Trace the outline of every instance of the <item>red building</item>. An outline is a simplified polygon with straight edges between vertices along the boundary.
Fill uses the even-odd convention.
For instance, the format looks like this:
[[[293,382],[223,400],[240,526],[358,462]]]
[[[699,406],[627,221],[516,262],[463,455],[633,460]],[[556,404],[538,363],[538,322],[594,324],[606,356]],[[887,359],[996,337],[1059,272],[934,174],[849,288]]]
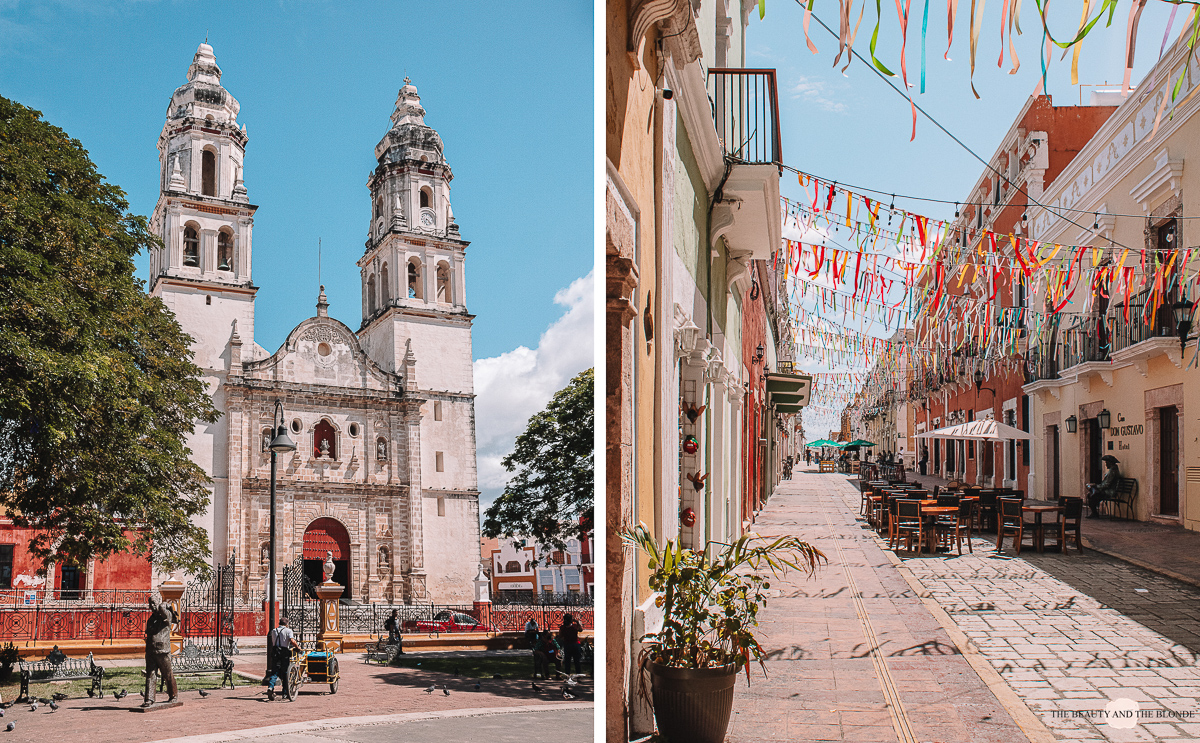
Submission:
[[[983,271],[960,263],[946,268],[943,292],[966,300],[947,305],[956,313],[969,303],[991,305],[980,317],[1008,332],[1015,343],[1001,349],[982,349],[974,338],[940,338],[927,321],[919,327],[918,338],[935,338],[950,354],[914,370],[913,387],[923,399],[916,403],[916,434],[987,417],[1025,431],[1037,431],[1029,419],[1029,397],[1023,393],[1025,336],[1029,291],[1019,270]],[[959,208],[949,234],[968,264],[977,260],[973,254],[982,241],[984,253],[993,249],[1002,256],[1000,266],[1014,263],[1008,234],[1022,235],[1029,200],[1040,200],[1044,190],[1059,175],[1116,109],[1114,105],[1054,106],[1049,95],[1030,97],[1008,131],[986,169]],[[1027,489],[1031,459],[1030,442],[981,443],[933,439],[917,441],[917,459],[928,453],[927,473],[973,483]],[[935,281],[934,271],[923,274],[924,287]]]
[[[83,566],[50,564],[44,576],[37,575],[43,564],[32,556],[28,548],[29,541],[40,532],[35,529],[15,526],[8,515],[0,515],[0,599],[7,603],[30,600],[35,601],[47,596],[60,599],[85,598],[88,591],[127,590],[151,590],[152,567],[145,558],[127,553],[116,554],[103,561],[92,560]]]

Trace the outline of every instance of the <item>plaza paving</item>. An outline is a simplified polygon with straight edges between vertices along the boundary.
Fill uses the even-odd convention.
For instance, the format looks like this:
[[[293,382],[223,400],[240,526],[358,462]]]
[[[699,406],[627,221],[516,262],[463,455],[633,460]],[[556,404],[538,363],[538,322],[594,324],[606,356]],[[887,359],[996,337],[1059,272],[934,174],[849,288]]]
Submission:
[[[764,534],[793,533],[817,544],[831,559],[812,579],[791,575],[761,616],[769,650],[768,680],[757,673],[750,688],[739,684],[729,740],[1079,741],[1200,740],[1200,677],[1195,653],[1200,651],[1200,589],[1100,553],[995,553],[994,539],[974,539],[975,553],[895,557],[858,518],[859,493],[846,476],[797,471],[794,480],[783,482],[758,519],[754,530]],[[1112,710],[1136,707],[1129,717],[1106,716]]]

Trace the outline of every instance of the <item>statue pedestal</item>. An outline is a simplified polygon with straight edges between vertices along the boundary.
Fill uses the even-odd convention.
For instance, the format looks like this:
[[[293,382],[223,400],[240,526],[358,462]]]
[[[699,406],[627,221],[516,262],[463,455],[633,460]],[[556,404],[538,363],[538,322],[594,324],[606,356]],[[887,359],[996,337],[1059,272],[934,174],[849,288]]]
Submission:
[[[344,591],[343,586],[330,580],[318,585],[314,589],[320,601],[321,609],[321,627],[317,635],[318,645],[324,647],[327,652],[336,653],[342,652],[343,636],[339,629],[339,601]]]
[[[147,707],[139,706],[132,708],[133,711],[145,713],[146,712],[152,712],[165,709],[172,709],[182,707],[183,703],[177,700],[172,702],[157,702]]]
[[[177,617],[182,620],[183,614],[180,603],[186,587],[184,583],[172,575],[172,576],[159,585],[158,589],[163,601],[171,607]],[[180,623],[173,623],[171,627],[171,654],[177,654],[182,651],[183,643],[183,637],[180,632]]]

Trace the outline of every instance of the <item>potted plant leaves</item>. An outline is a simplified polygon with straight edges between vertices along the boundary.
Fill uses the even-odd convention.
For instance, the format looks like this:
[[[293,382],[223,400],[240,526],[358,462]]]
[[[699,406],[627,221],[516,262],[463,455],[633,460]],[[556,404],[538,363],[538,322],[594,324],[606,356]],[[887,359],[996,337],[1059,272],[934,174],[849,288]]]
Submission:
[[[713,543],[700,552],[684,548],[670,539],[661,547],[643,525],[621,533],[622,541],[648,555],[649,587],[660,594],[655,604],[663,610],[662,628],[641,638],[645,648],[639,663],[649,671],[654,712],[660,735],[673,743],[719,743],[723,741],[732,709],[734,684],[738,673],[744,669],[749,684],[750,663],[757,660],[765,671],[765,652],[755,634],[758,612],[765,603],[771,577],[783,576],[789,568],[811,573],[827,558],[820,550],[792,535],[770,538],[746,534],[729,544]]]

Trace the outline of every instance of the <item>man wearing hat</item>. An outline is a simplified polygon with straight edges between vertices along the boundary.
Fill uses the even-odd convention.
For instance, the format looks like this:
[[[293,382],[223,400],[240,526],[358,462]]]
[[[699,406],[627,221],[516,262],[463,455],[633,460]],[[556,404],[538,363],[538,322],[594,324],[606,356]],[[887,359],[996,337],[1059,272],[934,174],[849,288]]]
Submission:
[[[1101,483],[1097,484],[1092,483],[1087,485],[1088,492],[1089,518],[1094,518],[1098,517],[1099,504],[1105,500],[1110,500],[1116,497],[1118,484],[1121,477],[1118,466],[1119,461],[1114,455],[1106,455],[1101,458],[1107,467],[1107,471]]]

